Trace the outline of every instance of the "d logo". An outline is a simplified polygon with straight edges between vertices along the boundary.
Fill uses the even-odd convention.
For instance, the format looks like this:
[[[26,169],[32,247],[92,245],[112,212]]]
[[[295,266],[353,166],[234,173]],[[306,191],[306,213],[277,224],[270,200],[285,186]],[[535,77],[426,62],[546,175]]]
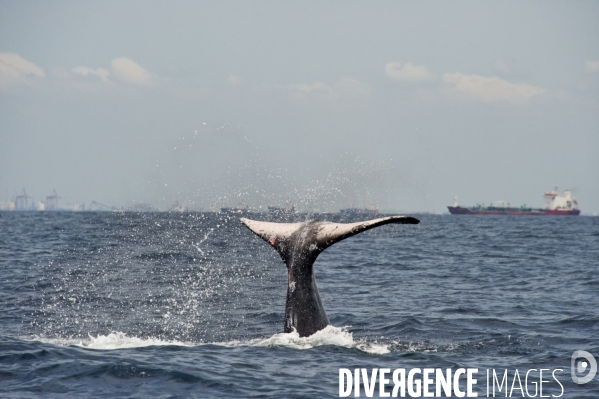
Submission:
[[[589,352],[579,350],[572,353],[571,364],[571,374],[573,382],[577,384],[585,384],[589,382],[593,379],[596,374],[597,370],[597,363],[595,359]],[[588,367],[590,362],[590,369],[587,375],[583,377],[578,377],[576,373],[584,373]],[[577,364],[575,364],[577,359],[582,358],[586,360],[579,360]]]

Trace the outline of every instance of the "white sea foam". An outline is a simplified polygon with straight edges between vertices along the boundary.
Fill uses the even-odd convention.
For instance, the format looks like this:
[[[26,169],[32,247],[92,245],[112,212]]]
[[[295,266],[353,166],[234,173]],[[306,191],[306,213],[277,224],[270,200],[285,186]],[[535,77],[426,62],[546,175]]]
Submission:
[[[142,338],[131,336],[121,332],[112,332],[107,335],[100,335],[94,336],[90,334],[88,339],[52,339],[37,337],[34,340],[56,345],[67,346],[72,345],[86,348],[102,350],[113,350],[154,346],[163,346],[167,345],[184,346],[216,345],[229,347],[242,346],[265,347],[286,347],[301,350],[327,345],[339,346],[347,348],[354,348],[368,353],[377,354],[389,353],[389,346],[385,344],[354,339],[352,333],[347,331],[347,327],[335,327],[330,325],[308,337],[300,337],[297,332],[275,334],[268,338],[262,338],[247,340],[234,340],[225,342],[203,343],[193,343],[174,340],[166,340],[152,337]]]
[[[101,335],[94,337],[90,335],[90,340],[87,342],[82,342],[77,345],[88,348],[110,350],[128,348],[134,348],[152,346],[163,346],[167,345],[186,346],[191,346],[192,344],[182,342],[175,340],[164,340],[152,337],[147,338],[129,337],[124,333],[118,332],[114,332],[105,336]]]
[[[330,325],[308,337],[300,337],[296,331],[289,333],[279,333],[265,339],[255,339],[247,341],[234,341],[214,343],[218,345],[229,346],[266,346],[270,347],[279,346],[302,350],[308,349],[320,346],[327,345],[341,346],[347,348],[355,348],[369,353],[378,354],[390,353],[387,345],[359,340],[354,340],[352,333],[348,332],[346,327],[335,327]]]
[[[93,349],[108,350],[154,346],[164,346],[168,345],[185,346],[193,346],[194,344],[173,340],[165,340],[153,337],[145,338],[131,337],[124,333],[120,332],[112,332],[107,335],[100,334],[95,337],[90,334],[88,339],[65,339],[55,338],[51,339],[38,337],[35,337],[34,340],[56,345],[67,346],[71,345],[76,346]]]

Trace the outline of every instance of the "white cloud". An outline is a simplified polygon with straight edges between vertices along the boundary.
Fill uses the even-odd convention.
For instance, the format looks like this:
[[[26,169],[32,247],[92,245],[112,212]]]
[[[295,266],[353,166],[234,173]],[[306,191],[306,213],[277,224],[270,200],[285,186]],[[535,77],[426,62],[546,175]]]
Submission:
[[[442,76],[443,81],[454,86],[455,90],[459,91],[486,102],[501,101],[506,101],[519,104],[525,103],[530,100],[533,96],[541,94],[547,91],[543,88],[534,86],[527,84],[514,84],[496,77],[485,77],[478,75],[468,75],[457,73],[447,73]]]
[[[119,57],[111,61],[111,69],[116,78],[125,83],[141,85],[147,86],[152,84],[153,78],[152,74],[134,61],[125,57]]]
[[[72,71],[78,74],[85,76],[90,75],[99,77],[99,78],[105,82],[109,81],[108,76],[109,78],[110,73],[107,69],[101,68],[93,69],[88,67],[82,66],[78,66],[80,67],[73,68]]]
[[[31,83],[30,76],[38,79],[42,79],[46,76],[44,70],[35,64],[23,58],[19,55],[14,53],[0,53],[0,86],[6,86],[21,83]]]
[[[401,81],[418,81],[427,80],[433,77],[432,75],[425,67],[421,66],[412,65],[411,63],[407,63],[403,64],[395,61],[396,62],[390,62],[385,65],[385,72],[388,77],[394,80]]]
[[[321,82],[294,84],[275,87],[288,91],[292,97],[301,98],[311,98],[325,100],[350,99],[363,99],[368,98],[371,94],[371,87],[355,79],[344,77],[332,87]]]
[[[333,99],[338,97],[334,90],[329,86],[321,82],[313,82],[315,83],[308,84],[304,83],[300,84],[292,84],[276,87],[284,89],[290,92],[293,96],[300,97],[314,96],[319,97],[325,99]]]
[[[585,66],[586,73],[587,72],[591,72],[589,73],[595,72],[599,72],[599,60],[595,61],[586,61],[584,66]]]
[[[72,69],[71,71],[82,76],[91,76],[96,77],[107,83],[111,81],[109,78],[114,77],[119,81],[123,83],[136,85],[149,86],[153,84],[156,77],[134,61],[129,58],[124,57],[114,58],[111,62],[110,70],[105,68],[96,68],[96,69],[85,66],[79,66]]]

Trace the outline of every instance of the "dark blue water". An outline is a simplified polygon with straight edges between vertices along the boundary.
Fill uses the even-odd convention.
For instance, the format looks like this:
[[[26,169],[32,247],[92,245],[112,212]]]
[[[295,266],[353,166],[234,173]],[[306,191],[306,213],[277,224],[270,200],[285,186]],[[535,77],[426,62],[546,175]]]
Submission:
[[[339,368],[406,368],[478,368],[476,392],[486,397],[486,369],[507,370],[510,387],[515,368],[523,377],[528,369],[563,369],[557,375],[566,397],[599,398],[599,376],[585,386],[572,383],[569,360],[574,350],[586,350],[599,359],[599,217],[527,217],[421,216],[421,225],[388,225],[357,235],[325,250],[314,266],[322,301],[333,326],[308,338],[282,333],[287,273],[277,253],[232,217],[208,213],[66,213],[0,212],[0,397],[220,397],[339,397]],[[545,374],[544,395],[559,395],[561,390],[555,380]],[[522,397],[518,389],[511,396]],[[339,216],[320,216],[332,220]]]

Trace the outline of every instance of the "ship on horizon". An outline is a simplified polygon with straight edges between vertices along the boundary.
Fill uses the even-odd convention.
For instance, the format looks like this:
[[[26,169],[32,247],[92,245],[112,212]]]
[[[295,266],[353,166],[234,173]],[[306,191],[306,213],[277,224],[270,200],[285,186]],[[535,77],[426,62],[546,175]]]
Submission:
[[[578,201],[571,194],[571,190],[565,190],[563,195],[560,195],[556,186],[554,191],[549,191],[544,193],[545,205],[541,208],[532,208],[525,205],[518,207],[512,207],[504,201],[495,201],[490,206],[478,205],[471,207],[463,207],[458,205],[456,195],[453,206],[446,207],[452,215],[503,215],[526,216],[576,216],[580,214],[578,207]]]
[[[224,207],[220,208],[220,212],[223,213],[243,214],[247,214],[249,211],[249,206],[245,203],[240,203],[235,207]]]

